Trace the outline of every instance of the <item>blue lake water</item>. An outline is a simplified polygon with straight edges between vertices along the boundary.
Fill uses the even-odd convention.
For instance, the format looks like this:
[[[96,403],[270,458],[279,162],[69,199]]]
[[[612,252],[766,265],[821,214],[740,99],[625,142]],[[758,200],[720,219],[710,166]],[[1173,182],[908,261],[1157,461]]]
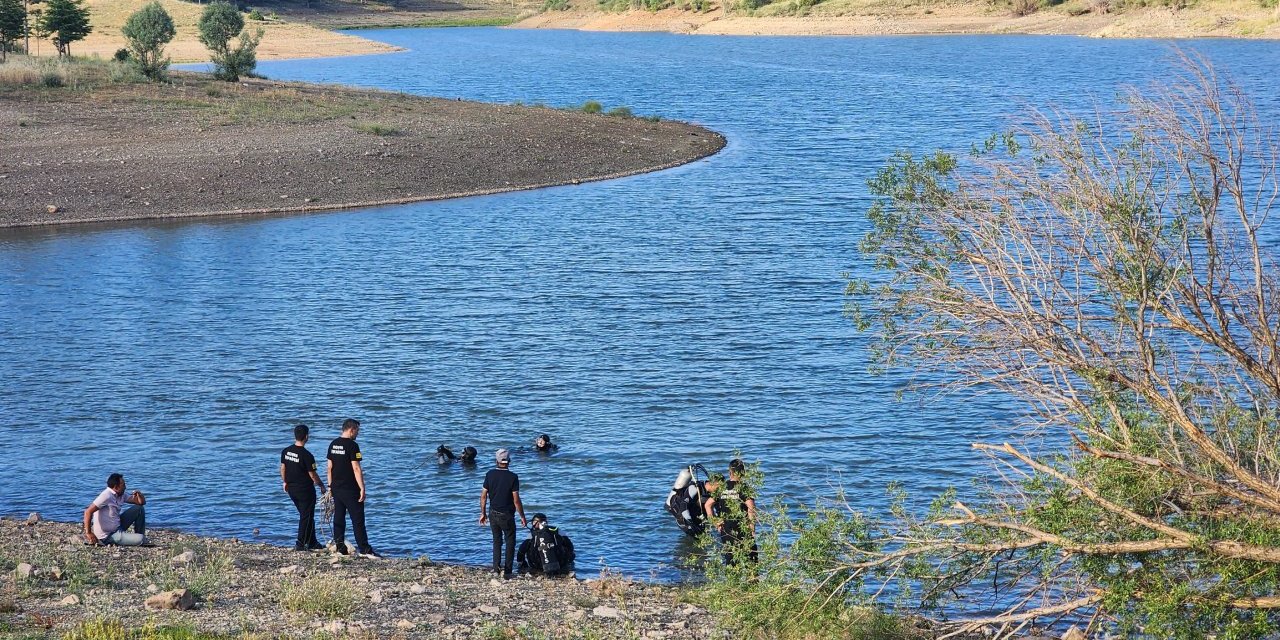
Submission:
[[[295,422],[311,424],[319,453],[347,415],[363,420],[372,544],[385,552],[476,564],[488,562],[488,531],[475,523],[481,472],[436,467],[431,455],[438,444],[478,446],[486,463],[495,448],[526,446],[538,432],[550,432],[563,448],[550,458],[516,453],[528,511],[546,511],[575,541],[584,573],[604,563],[629,573],[669,578],[688,547],[660,506],[678,467],[697,460],[721,468],[736,449],[763,466],[766,497],[830,495],[839,483],[862,508],[882,505],[885,483],[895,480],[922,494],[981,477],[986,467],[966,447],[974,439],[1006,439],[1013,414],[994,399],[897,400],[907,375],[869,376],[865,341],[842,315],[844,274],[866,272],[855,246],[865,229],[866,181],[895,149],[965,148],[1012,123],[1029,107],[1110,105],[1124,85],[1146,86],[1169,75],[1171,51],[1163,42],[1044,37],[760,38],[471,29],[360,31],[411,51],[390,55],[261,64],[268,77],[353,84],[465,99],[566,105],[592,101],[705,124],[729,137],[722,154],[675,170],[610,182],[490,197],[307,216],[0,231],[0,428],[11,473],[0,486],[0,512],[75,520],[110,471],[119,470],[150,497],[149,523],[209,534],[286,543],[294,525],[292,506],[279,488],[276,464]],[[1280,115],[1280,45],[1265,42],[1184,42],[1236,75],[1268,120]]]

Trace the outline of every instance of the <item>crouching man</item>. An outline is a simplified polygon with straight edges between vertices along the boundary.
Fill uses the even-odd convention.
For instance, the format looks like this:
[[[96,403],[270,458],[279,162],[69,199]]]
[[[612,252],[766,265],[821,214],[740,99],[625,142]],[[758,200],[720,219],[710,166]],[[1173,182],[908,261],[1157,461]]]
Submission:
[[[138,546],[146,543],[144,510],[145,498],[139,491],[135,491],[125,498],[126,482],[120,473],[111,473],[107,480],[107,487],[84,511],[84,533],[86,541],[91,545],[104,544],[112,544],[124,546]],[[133,505],[124,509],[125,504]]]
[[[521,573],[529,575],[545,575],[550,576],[567,575],[573,572],[575,556],[573,545],[570,539],[555,527],[548,524],[547,516],[541,513],[533,515],[530,530],[530,537],[521,544],[517,556]]]

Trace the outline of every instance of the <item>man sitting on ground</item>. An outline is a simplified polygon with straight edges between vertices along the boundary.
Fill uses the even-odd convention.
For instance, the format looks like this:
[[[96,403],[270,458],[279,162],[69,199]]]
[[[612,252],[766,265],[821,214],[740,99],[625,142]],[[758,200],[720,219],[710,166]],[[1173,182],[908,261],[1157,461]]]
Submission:
[[[137,546],[146,544],[144,511],[145,497],[139,491],[135,491],[125,499],[126,482],[120,473],[111,473],[107,480],[107,486],[85,510],[83,519],[85,540],[91,545],[110,544],[125,546]],[[125,503],[133,505],[121,511]]]

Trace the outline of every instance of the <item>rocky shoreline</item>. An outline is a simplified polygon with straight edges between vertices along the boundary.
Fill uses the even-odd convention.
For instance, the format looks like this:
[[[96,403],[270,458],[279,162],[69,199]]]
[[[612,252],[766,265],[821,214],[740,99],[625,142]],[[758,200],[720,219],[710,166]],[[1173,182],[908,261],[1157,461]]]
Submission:
[[[156,546],[136,548],[88,547],[79,540],[79,524],[31,520],[0,519],[0,635],[56,638],[92,627],[110,628],[116,621],[128,630],[150,626],[189,629],[219,637],[291,638],[298,637],[412,638],[727,638],[708,611],[684,601],[680,588],[638,582],[610,574],[590,580],[519,577],[500,581],[484,569],[434,564],[426,558],[352,558],[329,552],[298,552],[282,547],[200,537],[169,530],[148,531]]]

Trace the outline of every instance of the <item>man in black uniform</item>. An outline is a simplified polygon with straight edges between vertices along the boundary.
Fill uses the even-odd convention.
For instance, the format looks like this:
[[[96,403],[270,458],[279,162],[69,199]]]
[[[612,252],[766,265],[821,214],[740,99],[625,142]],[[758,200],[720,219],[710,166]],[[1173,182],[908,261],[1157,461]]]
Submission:
[[[732,566],[740,559],[739,554],[745,552],[752,565],[758,561],[758,549],[754,538],[756,514],[753,491],[744,481],[746,468],[742,459],[733,459],[729,465],[729,481],[714,480],[706,485],[711,496],[704,503],[704,512],[712,515],[718,529],[724,549],[724,562]]]
[[[298,551],[323,549],[317,540],[314,521],[314,513],[316,502],[315,488],[319,486],[320,492],[324,492],[324,484],[319,478],[314,457],[305,447],[309,434],[309,429],[304,423],[294,427],[295,444],[281,451],[280,470],[284,491],[289,495],[299,514],[297,536],[294,549]]]
[[[499,449],[496,453],[497,468],[490,470],[486,475],[480,497],[480,510],[479,524],[483,525],[489,522],[492,535],[493,569],[500,577],[508,578],[512,576],[516,544],[516,532],[514,516],[518,512],[522,527],[526,527],[527,523],[519,493],[519,477],[509,470],[510,456],[506,449]],[[503,549],[504,540],[506,546],[504,560]],[[489,508],[486,513],[486,500]]]
[[[349,552],[345,544],[346,514],[350,515],[358,552],[365,556],[380,557],[369,544],[365,527],[364,507],[366,495],[361,463],[362,454],[355,440],[359,434],[360,422],[349,418],[344,421],[341,436],[330,443],[327,456],[327,474],[334,503],[333,526],[335,544],[337,552],[346,556]]]

